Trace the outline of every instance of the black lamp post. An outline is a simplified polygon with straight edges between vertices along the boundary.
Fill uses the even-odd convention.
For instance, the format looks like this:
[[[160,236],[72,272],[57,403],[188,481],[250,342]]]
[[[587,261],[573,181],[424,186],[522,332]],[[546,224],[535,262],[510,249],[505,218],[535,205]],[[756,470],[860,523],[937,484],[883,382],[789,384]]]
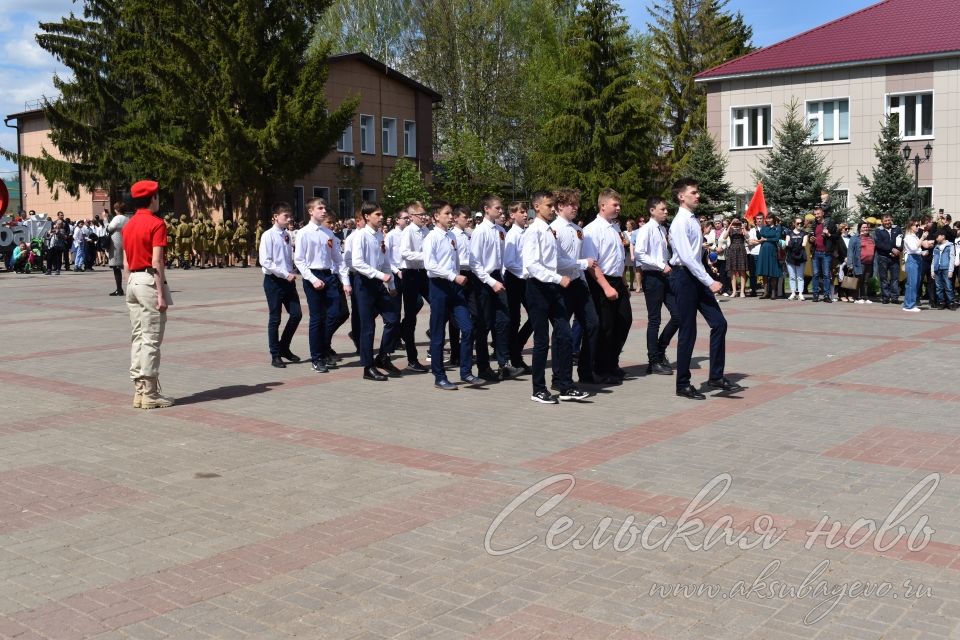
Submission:
[[[921,206],[918,188],[919,178],[919,167],[922,162],[929,160],[933,149],[932,145],[928,142],[924,147],[924,159],[917,153],[912,160],[915,168],[915,194],[913,212],[913,217],[917,217]],[[903,155],[905,160],[910,161],[910,157],[912,150],[910,146],[906,145],[903,149]]]

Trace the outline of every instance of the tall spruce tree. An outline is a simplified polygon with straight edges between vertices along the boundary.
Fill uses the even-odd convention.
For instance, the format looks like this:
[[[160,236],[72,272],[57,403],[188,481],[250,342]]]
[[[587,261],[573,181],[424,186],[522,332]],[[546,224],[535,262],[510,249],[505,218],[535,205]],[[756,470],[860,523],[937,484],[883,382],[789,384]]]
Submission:
[[[761,168],[753,171],[755,178],[763,183],[766,202],[773,212],[782,217],[807,214],[820,199],[820,190],[834,191],[838,184],[831,181],[830,168],[819,150],[809,144],[810,129],[801,117],[799,103],[795,97],[786,107],[786,113],[775,129],[774,146],[761,160]]]
[[[697,212],[712,218],[718,215],[732,212],[734,207],[734,196],[731,185],[726,179],[727,160],[717,149],[716,141],[709,133],[703,132],[694,138],[683,169],[684,175],[697,180],[699,185],[700,201]]]
[[[897,225],[903,225],[910,215],[915,197],[914,182],[909,173],[908,166],[902,155],[897,119],[888,115],[882,127],[878,141],[874,146],[877,162],[872,171],[872,178],[868,178],[858,171],[858,182],[863,190],[857,197],[857,203],[862,217],[891,215]]]
[[[661,97],[662,103],[658,129],[662,144],[671,150],[668,161],[674,175],[681,171],[693,139],[706,128],[706,97],[703,88],[695,83],[695,75],[751,51],[752,28],[745,23],[740,13],[732,14],[725,10],[729,0],[660,0],[648,8],[653,21],[648,25],[652,39],[652,55],[645,67],[644,82],[648,90]]]
[[[635,50],[619,5],[607,0],[587,0],[577,13],[567,33],[567,41],[574,43],[570,58],[576,62],[574,73],[561,81],[562,109],[542,125],[539,138],[543,146],[535,153],[533,165],[539,171],[534,181],[536,187],[572,186],[583,193],[584,210],[588,213],[596,210],[596,198],[602,188],[613,188],[621,193],[627,213],[640,211],[650,185],[650,170],[656,150],[655,127],[655,103],[639,87]]]

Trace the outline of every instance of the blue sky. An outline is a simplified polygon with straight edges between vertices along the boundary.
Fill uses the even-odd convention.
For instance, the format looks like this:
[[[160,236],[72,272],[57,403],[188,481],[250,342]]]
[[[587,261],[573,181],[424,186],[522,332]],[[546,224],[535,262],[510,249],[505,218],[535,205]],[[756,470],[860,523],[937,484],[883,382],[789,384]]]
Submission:
[[[54,73],[65,74],[65,69],[37,45],[34,38],[40,21],[55,21],[61,16],[81,11],[82,3],[69,0],[2,0],[0,6],[0,112],[3,116],[24,110],[25,102],[54,94],[52,79]],[[782,0],[730,0],[728,10],[741,12],[754,31],[754,45],[766,46],[839,17],[873,4],[873,0],[806,0],[802,2],[789,2]],[[626,0],[621,3],[631,25],[638,30],[645,31],[649,15],[647,9],[653,0]],[[16,139],[13,128],[0,127],[0,146],[13,151],[16,147]],[[15,165],[0,159],[0,177],[9,178],[15,175]]]

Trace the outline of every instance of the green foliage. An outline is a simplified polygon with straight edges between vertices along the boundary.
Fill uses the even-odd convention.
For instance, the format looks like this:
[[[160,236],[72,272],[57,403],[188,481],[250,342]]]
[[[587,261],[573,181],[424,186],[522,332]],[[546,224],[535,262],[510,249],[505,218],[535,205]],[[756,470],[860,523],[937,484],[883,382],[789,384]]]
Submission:
[[[635,43],[629,36],[628,27],[618,5],[608,0],[590,0],[582,4],[564,38],[572,43],[571,58],[577,64],[556,90],[562,101],[559,108],[539,129],[540,145],[532,160],[536,173],[532,183],[539,188],[574,187],[581,191],[586,213],[594,211],[600,189],[614,188],[621,194],[627,215],[640,211],[651,184],[650,171],[656,150],[654,105],[638,84]]]
[[[491,159],[482,141],[472,132],[463,132],[451,139],[450,150],[438,165],[434,177],[434,192],[438,198],[457,204],[465,204],[471,207],[475,207],[480,198],[486,193],[499,191],[501,186],[508,180],[508,176],[501,166]]]
[[[831,182],[830,170],[821,152],[809,144],[810,129],[802,119],[798,100],[794,98],[786,107],[785,117],[777,125],[774,137],[774,146],[761,160],[761,168],[753,171],[755,178],[763,183],[767,206],[780,217],[803,215],[809,212],[820,199],[820,190],[836,190],[837,182]]]
[[[732,14],[724,10],[729,0],[662,0],[653,4],[649,9],[652,21],[648,26],[651,34],[651,56],[644,65],[643,82],[647,89],[662,100],[658,130],[664,145],[671,149],[669,163],[675,177],[679,176],[693,140],[706,129],[706,99],[702,86],[695,84],[694,78],[699,73],[751,51],[752,28],[745,23],[740,13]]]
[[[415,34],[413,4],[404,0],[333,0],[316,27],[314,37],[314,46],[322,49],[329,44],[334,53],[346,53],[363,52],[395,69],[405,72],[409,71],[408,58],[408,43]]]
[[[413,201],[419,201],[426,204],[429,200],[429,193],[420,172],[411,160],[399,159],[391,172],[384,181],[381,205],[386,215],[393,216],[397,210]]]
[[[716,142],[708,132],[702,132],[694,138],[682,170],[683,174],[698,181],[701,199],[697,211],[698,215],[706,215],[712,218],[720,214],[730,214],[734,208],[734,195],[730,184],[725,177],[727,160],[717,149]]]
[[[910,216],[915,197],[914,180],[910,175],[907,164],[901,153],[901,141],[896,117],[887,116],[881,130],[880,137],[874,146],[877,162],[870,179],[858,171],[858,180],[863,192],[857,196],[857,203],[862,217],[874,216],[879,217],[885,214],[890,214],[897,225],[903,225]]]

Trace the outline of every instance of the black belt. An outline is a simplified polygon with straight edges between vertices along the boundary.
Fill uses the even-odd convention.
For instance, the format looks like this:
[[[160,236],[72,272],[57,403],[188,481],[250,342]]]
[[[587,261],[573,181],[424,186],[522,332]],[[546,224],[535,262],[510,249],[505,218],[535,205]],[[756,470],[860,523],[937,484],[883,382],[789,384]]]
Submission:
[[[332,271],[329,269],[311,269],[311,271],[314,275],[318,275],[327,276],[332,275]]]
[[[133,273],[138,273],[145,272],[152,273],[150,274],[157,273],[155,269],[151,267],[145,267],[147,268],[136,269],[132,269],[128,272]]]

